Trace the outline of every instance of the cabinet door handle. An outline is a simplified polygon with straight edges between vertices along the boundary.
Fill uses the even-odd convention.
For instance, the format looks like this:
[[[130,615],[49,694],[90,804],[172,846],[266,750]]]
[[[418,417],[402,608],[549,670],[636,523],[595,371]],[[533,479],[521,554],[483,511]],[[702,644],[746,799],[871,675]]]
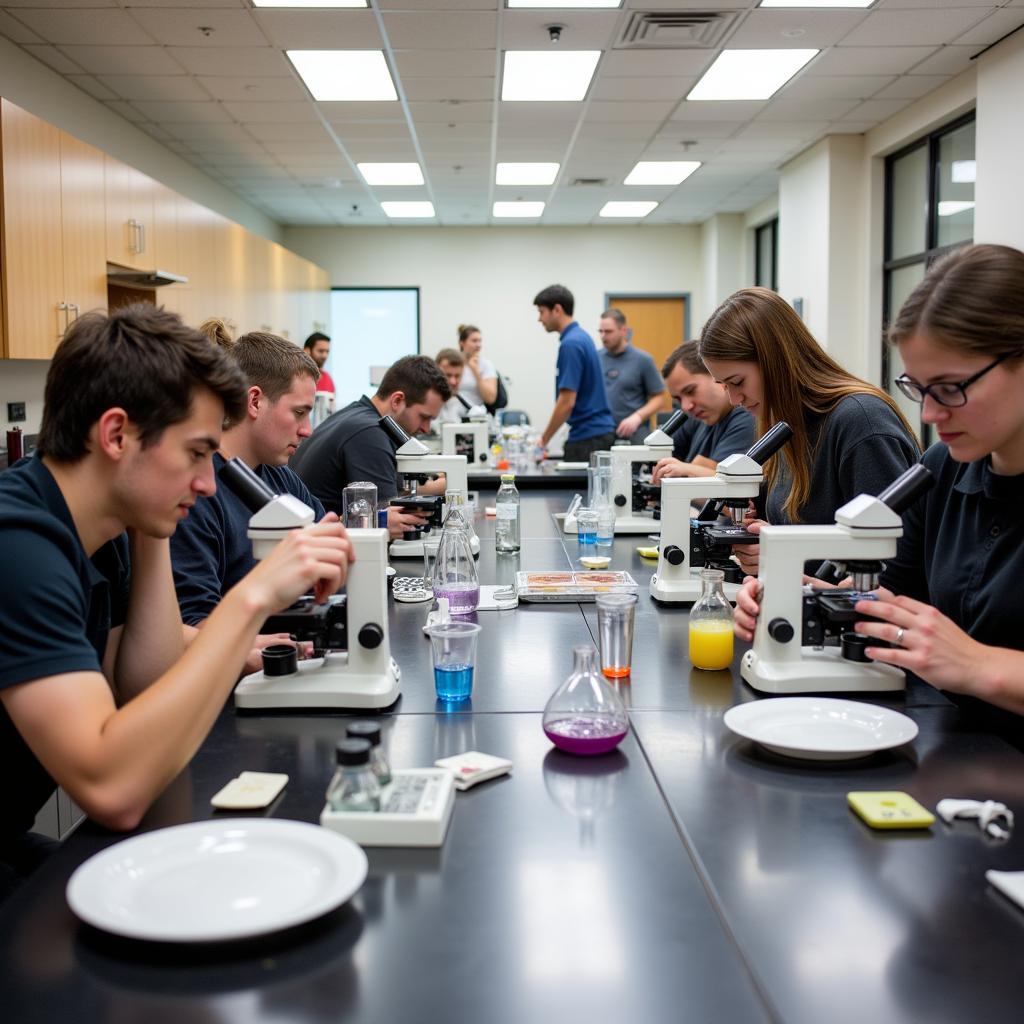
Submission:
[[[70,319],[71,323],[78,319],[80,312],[80,308],[78,304],[73,303],[69,303],[67,307],[69,311],[74,310],[74,315]]]
[[[61,328],[58,317],[58,328],[57,337],[58,341],[62,339],[63,335],[67,328],[68,324],[67,312],[68,308],[67,304],[63,301],[56,304],[57,313],[64,312],[64,323],[63,328]]]
[[[139,254],[138,241],[138,224],[134,218],[128,219],[129,235],[129,252],[135,254]]]
[[[145,225],[140,222],[138,226],[140,242],[139,254],[144,253],[146,249],[146,236]]]

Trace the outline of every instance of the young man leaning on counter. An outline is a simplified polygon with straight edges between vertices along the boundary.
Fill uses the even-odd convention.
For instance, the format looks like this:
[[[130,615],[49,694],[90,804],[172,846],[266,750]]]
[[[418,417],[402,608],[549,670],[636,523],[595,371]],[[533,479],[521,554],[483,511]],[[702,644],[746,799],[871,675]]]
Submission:
[[[344,583],[351,546],[340,523],[324,523],[294,532],[225,595],[187,651],[173,582],[168,539],[199,498],[216,492],[212,458],[221,442],[224,423],[243,413],[247,382],[228,356],[173,314],[147,306],[130,306],[111,315],[88,314],[73,322],[49,366],[37,452],[0,475],[0,560],[6,569],[6,583],[0,590],[0,766],[12,784],[0,830],[0,898],[39,865],[53,844],[30,831],[37,812],[59,784],[92,819],[112,829],[132,830],[155,798],[188,763],[204,739],[238,677],[262,621],[312,588],[321,599]]]

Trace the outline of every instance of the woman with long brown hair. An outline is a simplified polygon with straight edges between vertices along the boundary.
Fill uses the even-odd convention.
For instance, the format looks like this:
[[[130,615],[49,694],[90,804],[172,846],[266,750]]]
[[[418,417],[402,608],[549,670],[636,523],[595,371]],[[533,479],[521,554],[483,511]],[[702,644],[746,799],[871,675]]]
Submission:
[[[889,331],[907,371],[895,382],[909,398],[922,403],[922,419],[936,428],[940,440],[921,459],[937,479],[931,491],[903,515],[903,531],[896,558],[887,563],[877,601],[858,602],[856,611],[872,621],[856,623],[857,632],[893,643],[896,647],[868,647],[869,658],[904,668],[943,690],[978,698],[1019,714],[1024,713],[1024,647],[1019,600],[1020,581],[1024,578],[1024,521],[1019,514],[1024,491],[1024,253],[1004,246],[979,245],[962,248],[934,266],[909,297]],[[761,585],[751,578],[738,595],[736,623],[740,638],[751,640]],[[1021,737],[1019,719],[1010,722],[1018,743]]]
[[[761,287],[740,290],[720,305],[702,329],[699,353],[714,377],[726,386],[732,404],[745,406],[758,420],[759,434],[783,420],[794,430],[791,442],[765,464],[767,491],[748,520],[753,532],[759,531],[758,522],[832,524],[835,510],[860,493],[877,494],[919,459],[919,448],[912,429],[888,394],[845,370],[821,348],[794,310],[774,292]],[[757,572],[757,545],[735,549],[738,560],[747,572]]]

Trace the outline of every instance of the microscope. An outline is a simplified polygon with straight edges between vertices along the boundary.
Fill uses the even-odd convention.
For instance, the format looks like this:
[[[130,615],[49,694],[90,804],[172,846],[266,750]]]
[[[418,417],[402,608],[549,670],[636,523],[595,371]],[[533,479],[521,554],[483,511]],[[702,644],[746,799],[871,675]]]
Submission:
[[[643,445],[615,445],[610,450],[612,469],[610,498],[615,515],[614,534],[645,534],[659,530],[658,517],[653,510],[661,490],[651,482],[654,464],[672,453],[673,435],[687,419],[687,413],[677,409],[663,426],[646,436]],[[576,509],[578,505],[566,514],[563,520],[563,533],[577,533]]]
[[[266,620],[260,631],[266,633],[284,632],[313,643],[315,659],[299,662],[295,648],[274,644],[263,652],[264,671],[246,675],[235,688],[235,704],[238,709],[378,709],[390,706],[399,698],[401,672],[390,653],[387,607],[386,560],[387,531],[383,529],[352,529],[347,532],[355,553],[355,561],[349,566],[345,595],[335,595],[322,605],[307,596]],[[289,531],[313,524],[314,511],[292,495],[275,495],[247,465],[237,458],[229,460],[220,471],[220,478],[252,512],[248,532],[256,559],[263,559]]]
[[[696,601],[701,593],[700,570],[706,567],[720,569],[725,573],[724,592],[732,601],[743,580],[743,571],[731,558],[733,544],[758,543],[758,537],[721,515],[726,507],[745,512],[749,501],[757,497],[762,481],[762,464],[789,441],[793,432],[787,423],[776,424],[745,453],[731,455],[718,464],[713,477],[668,478],[661,482],[661,538],[658,567],[650,582],[650,596],[661,603],[688,603]],[[691,516],[692,503],[701,498],[707,499],[696,517]]]
[[[905,672],[894,666],[869,661],[864,652],[868,646],[888,646],[882,641],[852,632],[852,624],[859,618],[853,609],[858,600],[873,599],[885,558],[894,556],[902,533],[901,514],[935,483],[927,468],[919,464],[911,467],[877,497],[861,494],[836,511],[834,526],[791,525],[762,527],[759,579],[764,588],[752,649],[743,654],[741,676],[756,690],[773,694],[890,691],[905,688]],[[828,559],[839,575],[852,577],[853,589],[821,588],[802,584],[806,560]]]
[[[456,392],[455,397],[466,410],[461,423],[441,423],[442,454],[447,456],[460,455],[465,456],[468,464],[479,467],[487,464],[489,456],[489,434],[488,417],[485,407],[481,405],[472,406],[465,397]]]
[[[468,465],[465,455],[443,454],[432,454],[422,442],[409,436],[399,424],[388,415],[378,420],[381,427],[397,447],[396,455],[398,471],[404,478],[410,492],[409,497],[394,499],[390,503],[429,517],[428,521],[422,528],[409,532],[401,539],[392,542],[389,551],[393,558],[423,558],[423,539],[433,528],[442,526],[443,496],[417,495],[418,485],[443,472],[446,478],[446,492],[453,491],[461,494],[464,500],[468,500]],[[478,556],[480,549],[479,540],[474,532],[471,538],[471,551]]]

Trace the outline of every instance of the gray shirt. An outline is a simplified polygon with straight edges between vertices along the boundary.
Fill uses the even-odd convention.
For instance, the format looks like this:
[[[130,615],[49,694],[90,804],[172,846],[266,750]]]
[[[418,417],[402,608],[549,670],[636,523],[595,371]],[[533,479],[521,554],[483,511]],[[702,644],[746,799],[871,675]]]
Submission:
[[[742,406],[733,406],[725,417],[714,424],[708,424],[698,421],[695,429],[689,437],[685,456],[679,456],[683,461],[690,462],[700,456],[717,463],[733,454],[744,453],[753,445],[756,433],[756,423],[753,416]]]
[[[620,354],[613,355],[603,348],[599,352],[607,398],[616,426],[625,418],[638,410],[653,396],[665,390],[665,385],[652,357],[647,353],[628,344]],[[648,425],[643,424],[629,440],[634,444],[641,444],[649,431]]]
[[[810,498],[799,511],[802,523],[828,525],[834,523],[834,511],[861,493],[876,495],[919,459],[919,450],[915,440],[892,408],[880,398],[867,392],[844,397],[829,414],[805,416],[812,453]],[[791,522],[782,509],[791,486],[788,470],[783,461],[783,471],[768,495],[761,516],[771,523],[784,524]]]

